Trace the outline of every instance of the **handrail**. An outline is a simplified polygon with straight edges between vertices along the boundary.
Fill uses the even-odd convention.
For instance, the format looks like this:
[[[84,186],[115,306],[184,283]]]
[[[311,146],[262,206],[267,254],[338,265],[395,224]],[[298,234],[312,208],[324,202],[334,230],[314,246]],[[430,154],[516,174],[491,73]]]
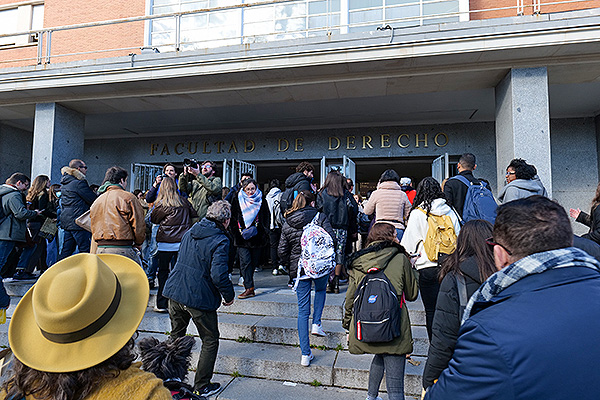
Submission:
[[[213,42],[256,37],[268,37],[278,35],[307,34],[313,31],[321,31],[328,30],[329,34],[334,30],[350,26],[346,24],[329,25],[313,28],[306,28],[293,31],[262,33],[258,35],[241,35],[197,41],[181,41],[181,20],[183,16],[238,9],[290,3],[295,3],[300,0],[267,0],[250,3],[243,3],[216,7],[124,18],[67,25],[10,33],[0,34],[0,39],[4,38],[29,35],[37,37],[37,57],[8,60],[4,59],[0,60],[0,65],[5,64],[32,60],[36,59],[38,64],[44,63],[49,64],[52,57],[61,57],[137,49],[140,47],[128,47],[98,50],[51,55],[52,32],[56,32],[88,28],[169,18],[175,18],[175,43],[160,43],[160,47],[174,47],[175,51],[180,51],[183,44],[191,44]],[[540,14],[542,6],[551,6],[587,2],[591,0],[559,0],[541,4],[543,0],[533,0],[532,4],[525,5],[523,0],[516,0],[516,4],[512,6],[497,7],[484,9],[455,11],[443,13],[412,16],[397,18],[389,18],[384,21],[388,25],[397,23],[417,21],[425,19],[429,20],[490,12],[502,11],[514,9],[517,15],[523,15],[525,9],[532,9],[534,14]],[[449,0],[425,0],[399,5],[368,7],[357,9],[353,9],[352,12],[395,8],[409,5],[443,3]],[[369,26],[377,24],[377,20],[358,23],[351,23],[352,27]],[[329,15],[333,12],[319,13],[325,15]],[[0,51],[14,47],[0,48]],[[46,46],[44,53],[44,39]]]

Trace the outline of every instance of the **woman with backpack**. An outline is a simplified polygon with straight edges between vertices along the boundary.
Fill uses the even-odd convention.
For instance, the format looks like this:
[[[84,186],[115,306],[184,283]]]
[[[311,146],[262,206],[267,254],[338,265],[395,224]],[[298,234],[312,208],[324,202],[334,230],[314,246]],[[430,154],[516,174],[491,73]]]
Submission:
[[[253,178],[243,180],[240,190],[233,197],[231,201],[231,218],[229,229],[233,237],[234,244],[237,248],[240,264],[240,273],[242,277],[245,291],[237,297],[243,299],[255,296],[254,285],[254,270],[258,267],[262,248],[268,244],[269,234],[270,213],[267,202],[262,197],[262,192],[258,188],[257,183]]]
[[[328,278],[333,266],[333,243],[334,231],[325,214],[319,213],[315,207],[315,196],[309,190],[302,190],[292,202],[292,207],[286,211],[279,244],[278,253],[280,260],[289,266],[290,277],[295,279],[297,274],[296,290],[298,305],[298,330],[299,340],[302,356],[300,365],[309,366],[313,356],[310,349],[309,332],[309,321],[311,305],[311,287],[314,283],[315,291],[313,318],[311,333],[318,336],[327,336],[321,326],[321,316],[324,308]],[[324,239],[321,244],[327,247],[327,241],[331,247],[322,249],[322,256],[329,250],[331,257],[331,268],[323,272],[322,276],[312,279],[301,266],[301,256],[303,251],[301,240],[306,226],[314,222],[317,225],[323,228],[331,238],[330,242]]]
[[[388,400],[404,399],[404,375],[406,355],[411,353],[413,349],[410,319],[405,301],[415,301],[418,295],[417,272],[412,266],[405,249],[399,244],[394,225],[386,223],[375,223],[367,236],[367,247],[351,255],[348,260],[348,265],[350,278],[344,306],[343,327],[349,331],[349,351],[353,354],[374,354],[369,373],[367,400],[380,399],[377,394],[385,372]],[[379,327],[377,331],[362,326],[360,317],[366,307],[373,308],[383,313],[375,316],[376,321],[389,321],[389,326],[380,323],[371,325]],[[361,291],[366,290],[368,286],[376,289],[361,296]],[[372,276],[376,281],[371,280],[367,286],[362,282]],[[384,335],[388,328],[394,333],[390,335]],[[382,341],[383,336],[390,340]]]
[[[336,265],[333,278],[329,283],[327,290],[328,293],[339,293],[339,282],[344,262],[348,233],[350,228],[356,229],[356,220],[358,211],[358,207],[352,195],[346,188],[347,183],[346,179],[339,171],[333,170],[328,174],[322,187],[317,196],[316,202],[316,206],[319,211],[325,214],[330,222],[335,234],[334,241],[336,248]]]
[[[463,310],[472,294],[480,287],[487,278],[496,272],[492,247],[486,242],[492,235],[493,226],[487,221],[478,219],[467,222],[463,226],[457,239],[457,246],[456,251],[445,258],[441,264],[439,279],[441,283],[433,322],[432,337],[423,376],[423,386],[426,390],[438,379],[442,371],[448,367],[458,336]]]
[[[151,223],[160,225],[156,237],[158,249],[157,257],[158,259],[158,278],[159,286],[154,311],[164,313],[168,312],[168,299],[162,295],[163,289],[169,275],[171,268],[175,266],[177,259],[180,246],[183,235],[190,229],[193,224],[192,219],[198,217],[190,202],[179,194],[175,179],[166,176],[162,181],[154,207],[151,213]]]
[[[432,177],[425,177],[417,187],[417,191],[404,235],[401,241],[402,246],[416,259],[415,266],[419,272],[419,287],[426,314],[426,327],[430,341],[432,336],[432,326],[440,283],[438,278],[439,274],[438,260],[440,255],[453,253],[456,246],[456,237],[461,229],[457,213],[449,206],[438,182]],[[438,241],[442,245],[437,245]]]

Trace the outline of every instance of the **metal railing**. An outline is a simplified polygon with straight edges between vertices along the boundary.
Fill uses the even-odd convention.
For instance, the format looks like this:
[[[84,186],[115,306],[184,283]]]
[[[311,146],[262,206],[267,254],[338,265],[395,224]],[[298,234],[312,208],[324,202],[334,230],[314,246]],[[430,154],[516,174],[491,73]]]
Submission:
[[[164,51],[179,51],[187,48],[200,49],[235,43],[244,44],[288,38],[315,36],[318,32],[328,36],[334,33],[346,33],[350,29],[354,31],[378,26],[393,30],[408,26],[415,26],[431,23],[464,20],[468,20],[475,13],[480,19],[489,14],[514,10],[514,16],[524,15],[526,9],[532,9],[532,13],[537,14],[542,13],[542,7],[564,5],[572,5],[576,7],[577,3],[591,3],[590,0],[561,0],[544,2],[540,0],[532,0],[532,4],[525,4],[523,0],[516,0],[516,5],[474,10],[466,10],[462,9],[423,15],[423,6],[446,3],[457,3],[457,0],[415,0],[411,3],[403,3],[399,5],[385,5],[385,0],[382,1],[383,6],[369,7],[315,14],[328,16],[332,13],[382,11],[382,19],[351,23],[345,18],[340,17],[340,22],[312,28],[307,25],[302,29],[263,33],[256,35],[244,35],[243,25],[240,35],[227,36],[205,40],[182,40],[182,18],[189,16],[204,15],[214,15],[219,12],[251,9],[259,7],[276,6],[288,4],[308,4],[308,0],[269,0],[250,3],[242,3],[225,6],[167,13],[69,25],[4,34],[0,34],[0,39],[28,35],[35,38],[37,42],[37,52],[34,56],[15,58],[1,57],[0,66],[8,66],[12,63],[34,61],[38,64],[49,64],[52,59],[57,59],[95,54],[99,55],[117,51],[137,51],[146,46],[157,47]],[[156,20],[172,19],[174,23],[174,41],[158,42],[146,41],[135,46],[101,49],[85,50],[59,54],[52,54],[53,33],[140,22],[152,25]],[[417,15],[394,18],[385,18],[384,11],[418,5],[422,11]],[[0,52],[19,48],[18,45],[13,47],[0,47]]]

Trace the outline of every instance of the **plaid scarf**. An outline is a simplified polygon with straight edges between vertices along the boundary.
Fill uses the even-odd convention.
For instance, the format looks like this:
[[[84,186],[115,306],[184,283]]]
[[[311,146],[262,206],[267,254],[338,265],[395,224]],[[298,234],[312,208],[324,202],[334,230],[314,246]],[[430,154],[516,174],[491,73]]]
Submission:
[[[463,324],[470,316],[474,304],[480,302],[487,302],[514,283],[527,276],[547,271],[553,269],[567,267],[585,267],[594,269],[600,272],[600,263],[583,251],[574,247],[570,247],[533,254],[523,258],[495,273],[489,277],[471,297],[465,309],[462,321]]]
[[[239,190],[238,195],[238,199],[244,222],[244,226],[247,228],[251,226],[258,214],[262,203],[262,192],[257,188],[256,192],[252,196],[248,196],[242,189]]]

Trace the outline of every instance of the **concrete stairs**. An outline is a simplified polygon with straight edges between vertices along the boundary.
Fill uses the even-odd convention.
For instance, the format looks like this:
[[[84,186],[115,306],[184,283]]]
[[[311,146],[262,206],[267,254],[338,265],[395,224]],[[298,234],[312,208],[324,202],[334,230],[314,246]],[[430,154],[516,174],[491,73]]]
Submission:
[[[243,300],[236,299],[232,306],[219,308],[219,327],[221,335],[219,354],[215,368],[215,380],[221,383],[225,388],[215,399],[268,399],[272,398],[301,399],[325,396],[332,399],[358,399],[365,398],[372,355],[353,355],[348,352],[345,330],[341,326],[342,310],[345,293],[327,295],[322,324],[328,336],[324,338],[310,335],[311,344],[315,358],[308,369],[300,365],[300,352],[298,347],[296,295],[287,286],[287,276],[272,276],[269,271],[255,273],[256,297]],[[422,302],[408,303],[414,342],[412,359],[418,366],[407,362],[405,376],[405,392],[408,399],[418,398],[421,391],[421,378],[428,347],[428,342],[424,324],[425,318]],[[139,327],[140,337],[154,336],[162,340],[166,339],[170,329],[169,315],[153,312],[156,290],[152,290],[145,317]],[[31,285],[23,282],[13,283],[5,282],[5,286],[13,299],[7,314],[9,318],[20,298]],[[191,322],[187,333],[196,337],[197,345],[194,350],[192,368],[196,366],[201,344],[195,326]],[[8,345],[8,323],[0,326],[0,345]],[[236,296],[244,289],[236,285]],[[385,378],[380,390],[385,393]],[[193,371],[188,380],[193,381]],[[386,400],[386,394],[379,395]]]

